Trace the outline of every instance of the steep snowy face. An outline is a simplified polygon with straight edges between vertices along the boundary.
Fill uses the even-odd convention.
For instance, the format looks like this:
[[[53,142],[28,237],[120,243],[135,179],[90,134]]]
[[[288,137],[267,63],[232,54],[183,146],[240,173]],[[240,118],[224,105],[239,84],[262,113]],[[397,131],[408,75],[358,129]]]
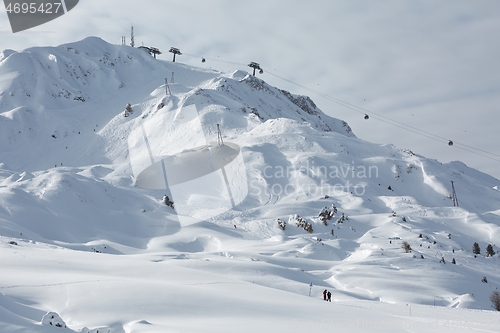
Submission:
[[[209,134],[216,123],[222,124],[226,135],[245,133],[269,119],[286,118],[309,124],[320,131],[341,133],[351,137],[355,136],[346,122],[324,115],[308,97],[294,95],[270,86],[261,80],[241,71],[228,75],[211,70],[191,67],[180,64],[157,60],[144,51],[126,46],[111,45],[98,38],[90,37],[82,41],[55,47],[38,47],[19,52],[5,50],[0,58],[0,151],[4,159],[14,161],[9,164],[14,169],[24,168],[30,171],[47,169],[51,166],[63,164],[75,166],[110,162],[126,154],[127,146],[122,139],[142,120],[159,113],[173,111],[191,104],[196,105],[203,128]],[[136,112],[127,119],[123,117],[124,108],[129,102]],[[167,87],[172,95],[165,98]],[[157,108],[161,103],[165,105],[165,109]],[[86,142],[85,148],[80,146],[82,141]],[[166,78],[170,86],[164,86]],[[145,118],[136,119],[140,115]]]
[[[309,97],[294,95],[287,91],[270,86],[262,80],[241,71],[237,71],[228,77],[220,76],[206,83],[194,91],[194,96],[189,96],[186,101],[186,105],[193,103],[200,109],[202,115],[208,111],[207,106],[214,112],[214,107],[218,106],[225,111],[222,115],[223,118],[227,115],[236,119],[242,116],[252,123],[257,124],[265,122],[270,119],[285,118],[300,122],[307,123],[317,130],[327,132],[336,132],[349,137],[355,137],[351,129],[346,122],[325,115],[314,103]],[[229,122],[226,127],[232,130],[234,123]],[[213,118],[207,119],[208,125],[213,122]],[[220,120],[224,122],[226,118]]]

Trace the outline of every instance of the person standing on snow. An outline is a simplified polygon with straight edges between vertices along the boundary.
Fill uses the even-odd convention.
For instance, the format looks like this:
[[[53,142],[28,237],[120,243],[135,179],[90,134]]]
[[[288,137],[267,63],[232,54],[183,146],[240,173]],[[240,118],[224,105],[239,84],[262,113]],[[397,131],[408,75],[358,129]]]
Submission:
[[[332,292],[328,291],[327,296],[328,301],[331,302],[331,293]]]
[[[324,300],[326,301],[327,299],[327,290],[325,289],[323,293]]]

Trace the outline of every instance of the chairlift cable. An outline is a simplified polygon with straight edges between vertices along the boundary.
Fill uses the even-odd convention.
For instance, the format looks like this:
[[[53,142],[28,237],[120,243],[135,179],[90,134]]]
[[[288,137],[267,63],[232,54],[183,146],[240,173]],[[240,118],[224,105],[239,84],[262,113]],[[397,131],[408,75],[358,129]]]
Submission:
[[[290,80],[268,71],[267,73],[280,79],[302,88],[351,110],[361,114],[385,123],[413,133],[442,143],[443,141],[448,143],[453,142],[454,147],[458,148],[483,157],[499,162],[500,160],[491,156],[496,156],[500,157],[500,155],[493,153],[448,139],[441,136],[401,122],[375,112],[366,109],[342,100],[316,90]],[[185,56],[194,57],[208,60],[221,62],[241,66],[248,66],[245,64],[236,62],[219,58],[220,57],[214,58],[202,57],[184,53]]]
[[[497,142],[498,141],[494,139],[477,132],[471,130],[467,130],[462,128],[455,127],[445,123],[439,122],[435,120],[431,120],[418,115],[412,114],[410,115],[413,117],[419,118],[428,122],[436,124],[456,130],[461,132],[468,133],[478,136],[480,136],[486,139]]]
[[[289,80],[270,72],[267,73],[269,74],[314,93],[322,97],[363,115],[369,115],[373,118],[385,123],[389,124],[414,133],[441,142],[443,141],[448,142],[451,140],[435,134],[418,128],[393,119],[344,101],[339,99]],[[487,158],[500,162],[500,160],[487,155],[491,155],[500,157],[500,155],[493,153],[474,147],[453,141],[454,145],[458,148],[478,155]],[[486,155],[479,153],[480,152],[485,153]],[[463,148],[465,147],[470,149]]]
[[[242,66],[246,66],[246,64],[235,62],[229,60],[223,59],[217,57],[217,58],[208,57],[204,56],[200,56],[191,54],[183,53],[183,55],[195,58],[204,59],[207,61],[215,61],[222,62],[230,64]]]
[[[302,85],[292,81],[284,78],[278,75],[269,72],[267,73],[283,80],[298,86],[304,89],[312,92],[322,97],[345,107],[362,114],[365,116],[370,116],[371,114],[375,114],[381,117],[415,129],[419,131],[425,132],[429,134],[440,138],[441,139],[448,141],[448,139],[413,126],[406,124],[385,116],[350,103],[331,96],[311,88]],[[448,127],[467,132],[466,130],[462,130],[451,126],[434,121],[423,118],[423,119],[436,124]],[[493,155],[500,157],[500,155],[482,150],[474,147],[468,146],[469,148],[474,149]],[[480,135],[490,140],[494,139],[475,133],[475,135]],[[460,144],[466,146],[468,145],[462,144]],[[349,108],[346,104],[350,106]]]

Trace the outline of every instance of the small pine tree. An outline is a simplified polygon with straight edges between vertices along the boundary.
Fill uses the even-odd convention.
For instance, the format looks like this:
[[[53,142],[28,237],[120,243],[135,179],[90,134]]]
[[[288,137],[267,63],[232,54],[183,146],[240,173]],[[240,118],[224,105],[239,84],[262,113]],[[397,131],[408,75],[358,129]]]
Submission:
[[[164,197],[162,199],[163,203],[168,206],[175,210],[174,206],[174,202],[170,200],[169,196],[168,195],[164,195]]]
[[[495,291],[494,290],[490,296],[490,300],[492,303],[493,308],[498,311],[500,311],[500,292],[496,290]]]
[[[342,214],[342,215],[337,222],[338,224],[342,223],[347,220],[348,220],[348,216],[343,213]]]
[[[491,257],[491,256],[495,255],[496,252],[494,250],[491,244],[488,244],[487,248],[486,246],[486,253],[487,257]]]
[[[452,264],[456,264],[456,261],[454,257],[452,260]]]
[[[406,253],[412,252],[411,251],[412,249],[410,245],[407,241],[403,241],[401,247],[405,252]]]
[[[314,232],[313,231],[312,225],[305,219],[301,217],[298,215],[290,215],[288,224],[293,223],[294,220],[296,222],[296,226],[299,227],[303,228],[306,231],[310,233]]]
[[[133,111],[132,107],[130,103],[129,102],[126,106],[124,113],[124,116],[126,117],[130,116],[128,115],[131,114]]]
[[[284,231],[286,230],[286,222],[281,220],[282,219],[278,219],[276,220],[280,228]]]
[[[477,242],[476,241],[473,245],[473,247],[472,252],[477,255],[479,255],[481,252],[480,248]]]
[[[329,213],[330,213],[326,207],[324,207],[320,212],[318,215],[320,220],[322,221],[325,226],[329,225],[328,224],[327,219],[328,221]]]

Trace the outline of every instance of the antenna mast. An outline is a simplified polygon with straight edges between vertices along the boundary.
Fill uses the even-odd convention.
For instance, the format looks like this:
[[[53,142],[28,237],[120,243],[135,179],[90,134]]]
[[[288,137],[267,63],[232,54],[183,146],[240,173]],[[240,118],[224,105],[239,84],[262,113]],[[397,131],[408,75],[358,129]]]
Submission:
[[[134,29],[133,25],[132,23],[131,30],[131,41],[130,45],[133,47],[135,47]]]

